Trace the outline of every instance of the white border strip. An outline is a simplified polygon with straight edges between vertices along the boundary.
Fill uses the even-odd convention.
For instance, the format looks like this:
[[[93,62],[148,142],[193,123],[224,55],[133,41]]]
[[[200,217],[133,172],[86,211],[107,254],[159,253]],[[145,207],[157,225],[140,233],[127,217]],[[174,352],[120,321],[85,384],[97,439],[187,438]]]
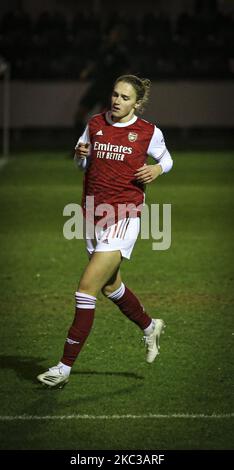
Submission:
[[[234,418],[234,413],[220,414],[212,413],[214,414],[158,414],[136,415],[130,415],[132,414],[124,415],[85,415],[48,415],[44,416],[30,415],[8,416],[0,416],[0,421],[16,421],[39,420],[110,420],[133,419],[227,419]]]

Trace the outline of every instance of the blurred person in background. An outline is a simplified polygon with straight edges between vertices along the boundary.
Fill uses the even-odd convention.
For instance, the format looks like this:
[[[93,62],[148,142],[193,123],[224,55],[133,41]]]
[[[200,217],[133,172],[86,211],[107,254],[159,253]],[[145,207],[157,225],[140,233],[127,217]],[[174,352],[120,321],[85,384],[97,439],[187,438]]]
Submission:
[[[90,81],[89,86],[79,102],[75,117],[75,127],[76,135],[80,135],[84,128],[87,117],[94,107],[98,106],[100,111],[106,110],[108,105],[108,101],[111,94],[112,87],[115,77],[123,73],[127,72],[128,64],[128,52],[124,42],[125,34],[124,26],[120,24],[115,24],[110,30],[105,41],[103,41],[96,58],[90,61],[81,72],[80,79]]]

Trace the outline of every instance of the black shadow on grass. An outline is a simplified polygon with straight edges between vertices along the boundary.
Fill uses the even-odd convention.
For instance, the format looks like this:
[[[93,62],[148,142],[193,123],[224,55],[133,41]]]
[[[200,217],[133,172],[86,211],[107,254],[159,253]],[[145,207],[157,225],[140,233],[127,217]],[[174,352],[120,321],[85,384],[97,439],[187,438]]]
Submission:
[[[0,355],[0,369],[9,369],[14,370],[19,377],[32,381],[32,377],[34,377],[45,370],[42,363],[45,361],[45,358],[41,357],[15,356],[5,355]],[[99,371],[89,370],[85,371],[80,370],[72,373],[72,375],[87,376],[104,376],[121,377],[133,379],[138,380],[144,380],[143,376],[133,372],[127,372],[105,371]]]
[[[144,377],[141,375],[134,373],[130,372],[126,372],[106,371],[94,371],[92,370],[88,371],[84,371],[80,370],[72,373],[72,375],[75,375],[76,374],[80,376],[87,375],[113,376],[113,377],[117,376],[121,377],[134,379],[139,380],[144,380]]]
[[[34,377],[39,374],[42,370],[42,363],[46,359],[42,357],[15,356],[9,356],[11,355],[6,356],[0,355],[0,369],[9,369],[14,370],[19,377],[32,381],[32,377]]]
[[[136,394],[136,391],[144,386],[144,377],[136,373],[132,372],[83,370],[73,372],[70,383],[62,390],[43,388],[35,378],[41,372],[45,358],[41,357],[13,356],[8,355],[6,356],[0,355],[0,367],[3,369],[13,370],[17,376],[26,380],[37,384],[37,391],[40,392],[36,401],[25,403],[20,409],[20,414],[39,415],[54,414],[58,414],[58,407],[60,410],[61,403],[56,400],[62,395],[63,405],[67,407],[66,412],[74,412],[74,403],[77,405],[77,398],[79,405],[90,403],[104,403],[106,399],[115,401],[117,397],[123,396],[124,397],[130,394]],[[79,388],[79,377],[93,377],[93,382],[94,390],[88,394]],[[99,388],[96,377],[103,377],[104,381],[108,380],[108,386],[111,382],[111,390],[103,392]],[[75,402],[74,401],[74,387],[77,380],[77,394]],[[134,383],[127,385],[125,380],[130,381],[134,380]],[[76,377],[72,378],[75,374]],[[138,382],[136,385],[136,379]]]

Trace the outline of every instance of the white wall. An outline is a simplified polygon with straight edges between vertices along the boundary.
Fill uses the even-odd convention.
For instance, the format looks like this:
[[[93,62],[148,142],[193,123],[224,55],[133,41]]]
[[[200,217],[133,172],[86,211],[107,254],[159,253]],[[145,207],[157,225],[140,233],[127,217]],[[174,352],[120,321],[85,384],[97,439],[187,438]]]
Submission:
[[[233,105],[234,91],[234,83],[230,81],[219,82],[196,82],[178,81],[176,82],[160,82],[152,84],[151,98],[146,112],[143,117],[156,123],[160,126],[177,127],[234,127],[234,109]],[[17,128],[32,127],[72,127],[74,116],[80,98],[87,88],[87,84],[76,82],[28,82],[14,81],[11,85],[11,102],[10,119],[11,127]],[[3,85],[0,80],[0,127],[2,127]]]

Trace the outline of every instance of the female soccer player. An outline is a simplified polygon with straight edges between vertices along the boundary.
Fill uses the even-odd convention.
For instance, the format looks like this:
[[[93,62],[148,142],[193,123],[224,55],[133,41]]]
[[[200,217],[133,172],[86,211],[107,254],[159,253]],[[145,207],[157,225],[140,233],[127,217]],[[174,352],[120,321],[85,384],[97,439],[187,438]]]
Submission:
[[[89,261],[81,277],[75,297],[76,301],[75,317],[67,335],[62,358],[58,364],[36,378],[46,386],[61,388],[68,382],[71,369],[92,328],[97,295],[99,291],[118,306],[123,313],[142,330],[146,348],[146,361],[152,364],[159,352],[159,339],[165,325],[162,319],[154,319],[147,313],[133,292],[122,282],[120,268],[123,258],[129,259],[139,232],[139,218],[144,199],[144,186],[153,181],[160,175],[169,171],[173,163],[165,144],[162,132],[155,125],[140,118],[135,113],[141,112],[148,99],[150,84],[149,80],[139,78],[133,75],[125,75],[118,78],[114,84],[111,100],[111,111],[93,116],[89,121],[83,134],[78,140],[75,150],[75,158],[78,165],[85,170],[83,200],[83,209],[86,222],[86,239]],[[146,165],[146,159],[149,154],[157,161],[152,165]]]

